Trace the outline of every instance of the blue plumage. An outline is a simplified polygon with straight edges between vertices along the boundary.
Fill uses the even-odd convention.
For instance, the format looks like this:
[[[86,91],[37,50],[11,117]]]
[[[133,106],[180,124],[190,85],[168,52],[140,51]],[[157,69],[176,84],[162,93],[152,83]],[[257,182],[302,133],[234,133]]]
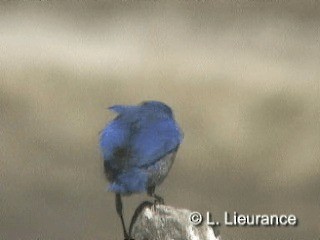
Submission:
[[[132,106],[116,105],[109,108],[118,114],[116,118],[108,124],[102,132],[100,138],[100,146],[103,154],[105,171],[108,179],[110,182],[109,190],[123,195],[133,193],[144,192],[153,187],[161,183],[169,171],[174,160],[175,154],[183,138],[182,133],[177,123],[175,122],[172,111],[168,106],[163,103],[155,101],[148,101],[136,106]]]

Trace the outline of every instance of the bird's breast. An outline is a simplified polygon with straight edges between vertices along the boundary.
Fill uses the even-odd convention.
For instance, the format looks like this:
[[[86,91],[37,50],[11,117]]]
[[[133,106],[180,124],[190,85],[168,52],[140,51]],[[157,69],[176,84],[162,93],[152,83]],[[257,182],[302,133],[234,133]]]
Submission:
[[[176,156],[177,151],[175,151],[168,154],[160,159],[152,165],[147,168],[146,170],[148,173],[148,186],[155,186],[161,184],[164,180],[165,178],[168,174],[171,168],[173,163]]]

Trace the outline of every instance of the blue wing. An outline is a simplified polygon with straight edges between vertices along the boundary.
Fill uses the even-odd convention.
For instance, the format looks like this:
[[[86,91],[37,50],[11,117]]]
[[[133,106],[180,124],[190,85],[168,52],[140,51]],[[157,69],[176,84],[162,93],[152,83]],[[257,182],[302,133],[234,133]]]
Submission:
[[[108,162],[112,168],[118,168],[118,162],[115,153],[117,150],[123,148],[126,144],[130,135],[130,129],[129,125],[122,121],[117,121],[119,120],[115,119],[107,125],[107,127],[102,131],[100,139],[100,148],[101,148],[104,160]]]
[[[139,128],[135,135],[130,142],[132,149],[134,157],[130,161],[130,165],[141,167],[147,166],[152,164],[158,160],[171,152],[176,150],[181,142],[182,138],[182,134],[179,128],[176,124],[174,120],[170,118],[166,118],[162,119],[159,119],[155,121],[145,123],[141,123],[143,127]]]
[[[100,137],[100,147],[102,151],[103,155],[105,161],[111,161],[116,160],[114,154],[117,150],[126,147],[128,143],[128,140],[132,134],[131,128],[132,122],[136,120],[130,116],[130,113],[136,110],[137,106],[131,106],[115,105],[109,108],[109,109],[119,114],[116,118],[107,125],[102,131]]]

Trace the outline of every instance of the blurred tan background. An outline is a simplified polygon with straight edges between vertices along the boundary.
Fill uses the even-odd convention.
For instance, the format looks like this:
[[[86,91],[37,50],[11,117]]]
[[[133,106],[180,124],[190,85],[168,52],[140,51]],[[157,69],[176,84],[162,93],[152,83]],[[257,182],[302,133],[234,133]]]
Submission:
[[[115,3],[107,2],[29,2],[9,1],[0,3],[0,192],[0,239],[122,239],[122,230],[114,206],[114,194],[107,191],[98,144],[99,131],[115,116],[106,107],[115,104],[133,104],[152,99],[164,101],[174,109],[176,118],[184,130],[185,138],[169,176],[157,191],[169,205],[203,212],[210,211],[222,222],[224,211],[252,214],[295,214],[300,219],[297,227],[274,227],[220,228],[223,240],[250,239],[256,240],[279,239],[319,239],[320,235],[320,146],[320,11],[318,1],[220,1],[212,2],[132,1]],[[139,201],[149,198],[142,195],[125,198],[124,203],[127,223]]]

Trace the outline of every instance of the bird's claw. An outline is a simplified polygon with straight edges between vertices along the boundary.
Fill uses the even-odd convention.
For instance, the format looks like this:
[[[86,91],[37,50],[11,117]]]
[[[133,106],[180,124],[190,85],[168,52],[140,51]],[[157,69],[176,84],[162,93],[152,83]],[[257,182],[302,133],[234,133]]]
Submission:
[[[155,196],[154,203],[156,205],[160,204],[158,205],[164,205],[164,199],[163,198],[159,196]]]
[[[124,240],[134,240],[134,239],[130,237],[127,233],[125,233]]]

